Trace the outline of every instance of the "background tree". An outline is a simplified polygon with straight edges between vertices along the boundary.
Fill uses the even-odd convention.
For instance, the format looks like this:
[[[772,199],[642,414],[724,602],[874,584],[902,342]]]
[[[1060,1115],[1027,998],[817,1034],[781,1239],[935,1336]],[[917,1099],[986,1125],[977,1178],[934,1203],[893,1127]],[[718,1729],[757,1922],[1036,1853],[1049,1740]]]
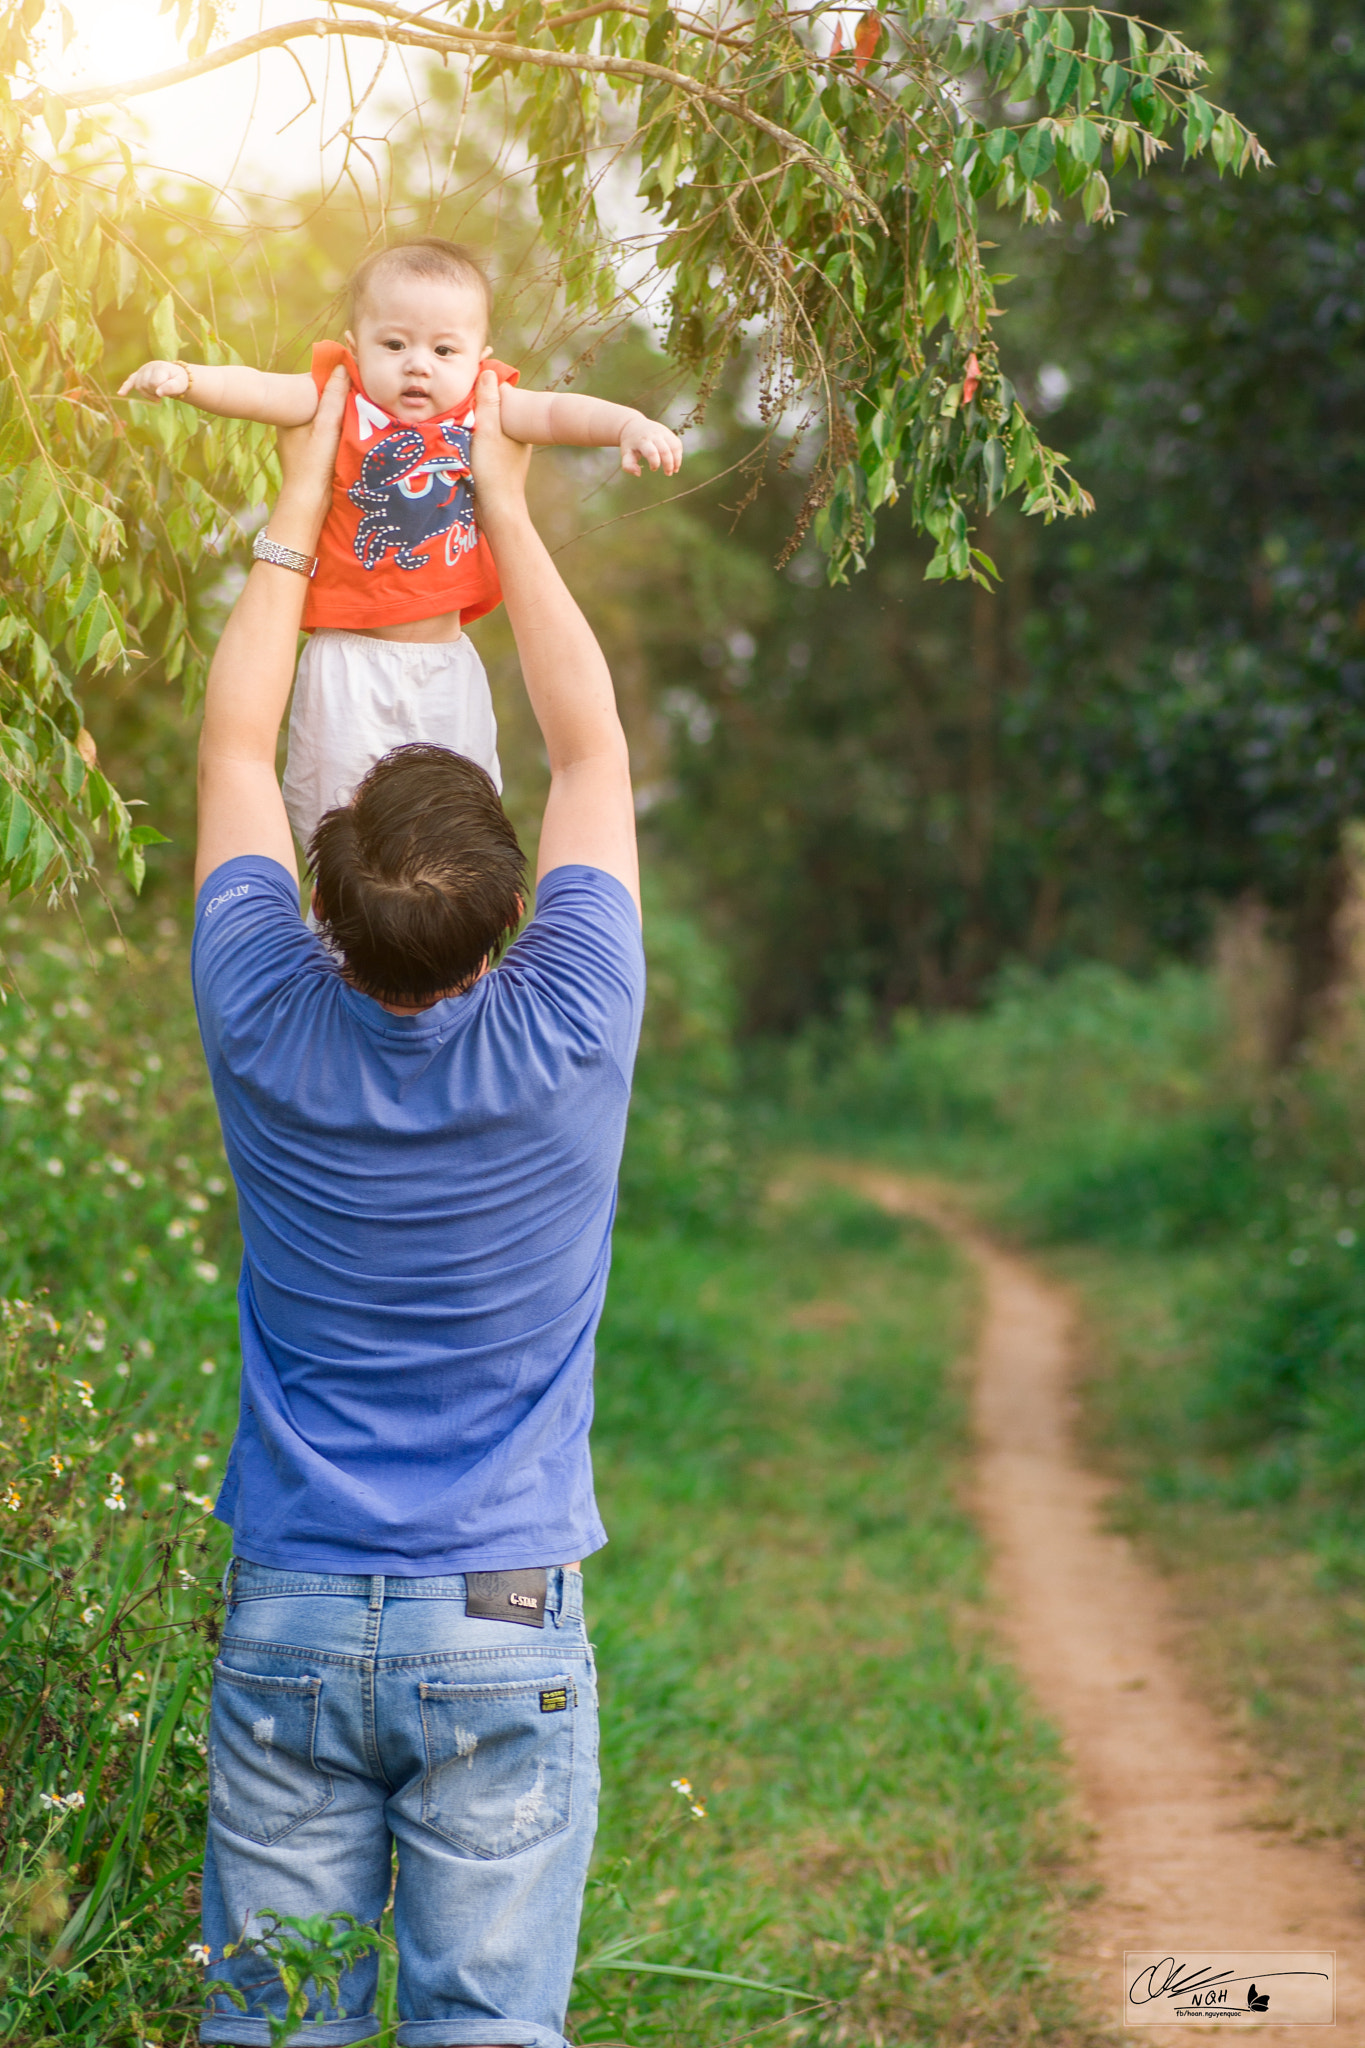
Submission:
[[[323,17],[223,43],[214,0],[174,0],[190,46],[184,67],[119,88],[123,98],[305,36],[361,38],[457,61],[471,94],[502,93],[511,148],[531,153],[537,214],[568,323],[633,318],[654,278],[667,295],[669,355],[704,403],[745,335],[758,330],[762,410],[811,436],[815,454],[796,529],[813,515],[835,574],[865,558],[877,510],[901,496],[934,545],[933,575],[989,573],[970,545],[970,520],[1012,492],[1046,518],[1081,505],[1081,491],[1038,438],[999,364],[990,329],[997,283],[977,229],[977,203],[988,198],[1041,222],[1069,195],[1097,222],[1110,214],[1104,162],[1154,154],[1170,126],[1223,169],[1260,161],[1255,139],[1195,88],[1202,62],[1178,39],[1087,8],[1026,11],[971,25],[963,1],[893,19],[864,13],[849,49],[825,6],[707,9],[456,0],[418,16],[380,0],[331,0]],[[8,374],[0,436],[6,545],[0,559],[1,881],[61,888],[90,866],[89,825],[106,819],[126,871],[139,875],[141,836],[84,741],[83,691],[124,664],[131,631],[142,653],[194,678],[188,578],[233,533],[235,516],[266,492],[269,458],[264,436],[174,408],[116,407],[110,396],[131,358],[106,330],[120,309],[138,308],[158,354],[232,358],[240,339],[215,287],[240,296],[241,265],[223,261],[230,229],[214,218],[164,266],[132,159],[87,112],[117,96],[99,87],[57,96],[45,82],[46,0],[12,0],[0,15],[0,291]],[[597,205],[605,165],[635,168],[646,229],[625,239]]]
[[[1338,918],[1346,880],[1341,831],[1365,806],[1365,257],[1358,221],[1365,176],[1365,36],[1357,10],[1330,0],[1303,9],[1275,0],[1236,0],[1207,23],[1218,85],[1256,125],[1276,160],[1275,174],[1230,193],[1199,164],[1181,179],[1163,164],[1127,195],[1128,214],[1106,238],[1079,228],[1058,238],[1038,285],[1044,340],[1072,384],[1056,423],[1096,495],[1098,511],[1083,531],[1042,535],[1026,689],[1013,709],[1019,756],[1049,763],[1050,799],[1039,829],[1074,879],[1082,857],[1122,872],[1129,911],[1161,943],[1187,946],[1201,937],[1212,904],[1252,891],[1276,913],[1293,964],[1293,997],[1280,1022],[1281,1056],[1300,1043],[1336,970]]]

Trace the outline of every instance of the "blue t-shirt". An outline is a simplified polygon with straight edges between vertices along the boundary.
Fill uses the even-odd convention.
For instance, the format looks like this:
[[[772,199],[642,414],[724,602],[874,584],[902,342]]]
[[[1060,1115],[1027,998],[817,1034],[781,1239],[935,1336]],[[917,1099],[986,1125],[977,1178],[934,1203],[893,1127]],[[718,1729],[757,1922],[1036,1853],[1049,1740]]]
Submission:
[[[245,1558],[276,1569],[409,1576],[569,1563],[606,1542],[593,1494],[589,1447],[594,1336],[604,1301],[620,1157],[643,1003],[644,969],[639,919],[626,889],[596,868],[562,866],[540,882],[534,918],[500,963],[467,993],[401,1018],[350,987],[300,917],[295,882],[277,862],[251,855],[222,864],[199,892],[191,967],[200,1027],[236,1187],[245,1248],[239,1290],[243,1382],[238,1430],[215,1511]]]

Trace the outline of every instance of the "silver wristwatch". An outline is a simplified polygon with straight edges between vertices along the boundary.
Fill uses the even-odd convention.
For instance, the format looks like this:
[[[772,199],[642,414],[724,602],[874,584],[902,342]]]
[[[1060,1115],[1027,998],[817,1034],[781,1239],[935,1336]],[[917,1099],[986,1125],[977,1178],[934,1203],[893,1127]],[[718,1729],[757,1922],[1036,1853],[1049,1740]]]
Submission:
[[[288,569],[311,578],[314,574],[317,566],[317,556],[312,557],[271,540],[263,530],[257,533],[253,539],[252,552],[255,559]]]

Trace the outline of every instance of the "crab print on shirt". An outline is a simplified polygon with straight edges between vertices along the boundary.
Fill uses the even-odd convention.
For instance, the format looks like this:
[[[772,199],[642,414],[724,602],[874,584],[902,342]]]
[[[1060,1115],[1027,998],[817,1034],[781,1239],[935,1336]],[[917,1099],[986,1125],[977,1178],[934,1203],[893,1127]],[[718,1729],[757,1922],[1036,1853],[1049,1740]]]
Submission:
[[[361,390],[353,356],[339,344],[325,343],[314,347],[312,374],[319,391],[339,362],[351,378],[334,478],[332,506],[319,542],[317,571],[305,601],[303,628],[365,629],[459,613],[463,624],[482,616],[502,600],[492,557],[478,530],[470,464],[471,440],[477,425],[472,393],[440,418],[418,422],[397,421]],[[517,372],[504,364],[488,362],[503,383],[516,381]]]
[[[362,513],[354,541],[355,555],[367,571],[374,569],[392,549],[398,568],[411,572],[427,565],[430,543],[444,538],[444,557],[449,565],[477,544],[469,459],[473,414],[462,425],[442,421],[439,434],[451,453],[430,453],[424,435],[403,426],[387,433],[364,457],[359,478],[349,489],[348,498]]]

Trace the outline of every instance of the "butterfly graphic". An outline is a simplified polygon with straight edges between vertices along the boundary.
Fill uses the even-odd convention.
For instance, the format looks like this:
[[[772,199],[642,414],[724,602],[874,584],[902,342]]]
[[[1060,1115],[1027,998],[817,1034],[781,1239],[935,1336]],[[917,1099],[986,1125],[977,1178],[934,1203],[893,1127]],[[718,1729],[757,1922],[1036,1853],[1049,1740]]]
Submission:
[[[1247,2009],[1254,2012],[1262,2012],[1268,2010],[1269,1998],[1268,1994],[1258,1994],[1254,1982],[1249,1987],[1247,1998]]]

